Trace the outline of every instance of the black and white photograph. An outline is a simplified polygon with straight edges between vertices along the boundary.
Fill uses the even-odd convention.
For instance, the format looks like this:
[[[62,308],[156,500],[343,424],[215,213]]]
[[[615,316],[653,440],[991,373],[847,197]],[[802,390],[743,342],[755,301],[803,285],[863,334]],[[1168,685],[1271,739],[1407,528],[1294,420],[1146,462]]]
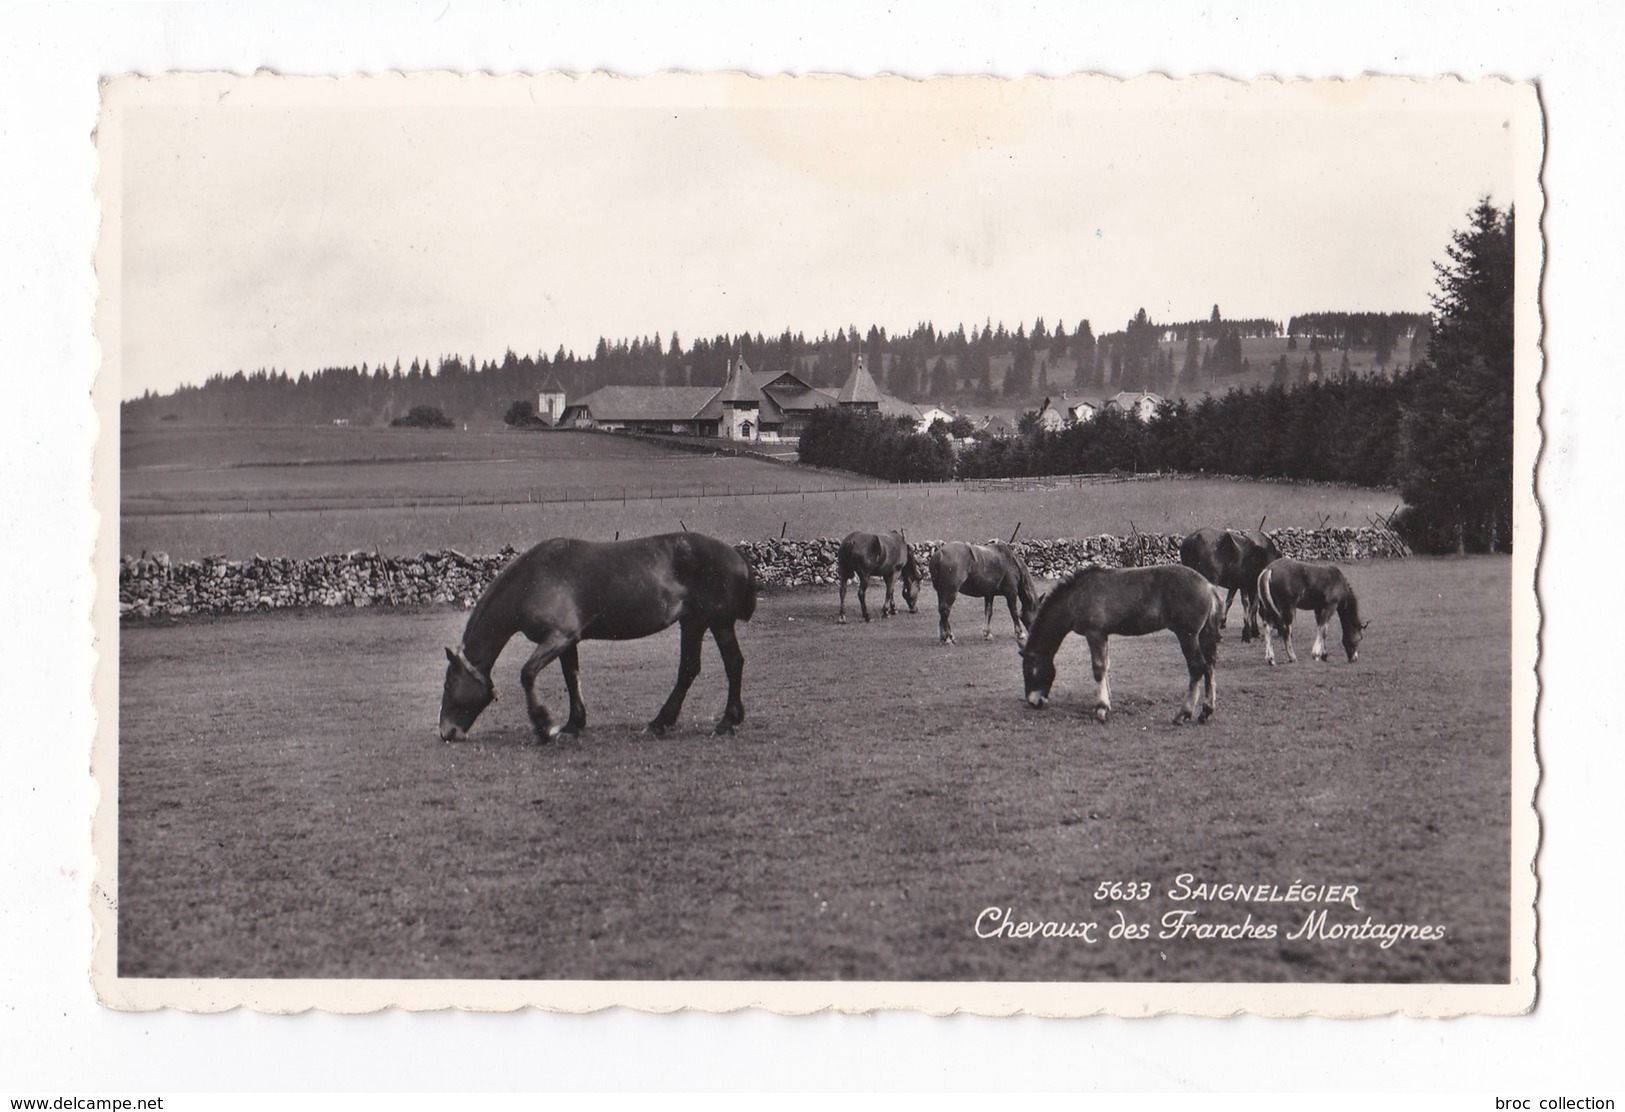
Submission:
[[[1617,476],[1621,473],[1616,12],[1598,4],[44,4],[0,8],[0,350],[6,351],[0,678],[0,1103],[134,1108],[533,1104],[535,1093],[1121,1094],[1129,1104],[1598,1109],[1618,1100]],[[665,605],[623,607],[621,639],[515,630],[485,666],[501,583],[629,581],[627,555],[695,552],[749,573],[733,657],[713,603],[670,598],[729,576],[674,557]],[[1212,665],[1175,630],[1117,631],[1097,683],[1086,630],[1056,638],[1056,603],[1105,573],[1206,579],[1224,607]],[[1280,572],[1295,563],[1339,571],[1356,601],[1354,659],[1337,613],[1291,608]],[[1001,545],[1027,570],[990,600],[931,574]],[[838,576],[853,533],[913,557],[916,574]],[[529,597],[526,623],[561,621],[558,598]]]
[[[1508,82],[757,78],[744,75],[284,78],[263,74],[109,79],[98,126],[103,439],[102,611],[118,649],[101,660],[98,995],[113,1008],[644,1007],[906,1008],[987,1013],[1503,1014],[1534,1001],[1534,460],[1543,121],[1533,86]]]

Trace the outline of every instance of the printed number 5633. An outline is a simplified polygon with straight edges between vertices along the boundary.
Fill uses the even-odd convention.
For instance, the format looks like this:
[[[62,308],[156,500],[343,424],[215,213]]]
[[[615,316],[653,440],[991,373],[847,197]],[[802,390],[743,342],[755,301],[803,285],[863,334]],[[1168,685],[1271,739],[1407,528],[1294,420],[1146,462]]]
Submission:
[[[1136,901],[1148,899],[1151,894],[1151,882],[1109,882],[1103,881],[1098,884],[1093,897],[1096,902],[1115,901]]]

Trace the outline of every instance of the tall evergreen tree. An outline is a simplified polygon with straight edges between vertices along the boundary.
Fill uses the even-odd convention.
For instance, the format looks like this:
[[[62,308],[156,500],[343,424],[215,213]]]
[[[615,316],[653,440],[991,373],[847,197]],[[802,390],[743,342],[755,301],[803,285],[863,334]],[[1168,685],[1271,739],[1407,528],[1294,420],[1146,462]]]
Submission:
[[[1470,215],[1468,227],[1454,234],[1445,262],[1436,264],[1438,290],[1433,299],[1436,317],[1426,359],[1411,376],[1411,397],[1400,419],[1400,489],[1413,513],[1408,516],[1414,537],[1426,547],[1511,551],[1513,417],[1514,210],[1501,211],[1483,197]]]

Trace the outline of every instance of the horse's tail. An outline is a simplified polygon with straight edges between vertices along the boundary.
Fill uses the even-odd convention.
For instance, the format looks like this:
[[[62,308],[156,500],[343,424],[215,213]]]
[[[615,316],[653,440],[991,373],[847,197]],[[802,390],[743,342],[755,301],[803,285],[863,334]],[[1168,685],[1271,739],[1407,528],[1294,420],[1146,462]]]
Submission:
[[[1280,628],[1282,617],[1274,602],[1271,592],[1271,580],[1273,565],[1267,565],[1259,575],[1257,582],[1257,597],[1260,616],[1272,626]]]
[[[758,588],[758,579],[755,567],[751,562],[745,561],[746,579],[744,589],[744,596],[739,607],[738,619],[746,621],[751,619],[756,609]]]
[[[1222,637],[1222,623],[1224,615],[1223,594],[1217,587],[1209,586],[1209,603],[1208,612],[1199,634],[1199,642],[1209,668],[1216,662],[1218,646]]]

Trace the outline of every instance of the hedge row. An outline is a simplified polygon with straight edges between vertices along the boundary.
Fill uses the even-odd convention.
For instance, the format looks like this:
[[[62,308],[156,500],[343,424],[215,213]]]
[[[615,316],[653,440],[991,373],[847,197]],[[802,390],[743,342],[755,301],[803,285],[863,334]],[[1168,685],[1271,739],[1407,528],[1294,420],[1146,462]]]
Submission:
[[[218,556],[190,562],[173,562],[163,553],[122,558],[118,599],[121,617],[229,614],[294,608],[445,605],[470,606],[517,550],[506,546],[499,554],[469,557],[451,550],[401,558],[363,551],[308,559],[277,558],[230,561]],[[1056,579],[1085,564],[1119,567],[1178,562],[1178,535],[1137,534],[1126,538],[1107,535],[1074,539],[1021,541],[1017,546],[1033,574],[1040,579]],[[837,539],[745,541],[735,546],[756,569],[760,582],[771,587],[835,584]],[[1343,563],[1362,559],[1406,556],[1411,553],[1393,533],[1375,528],[1312,530],[1284,529],[1270,532],[1287,556]],[[941,542],[914,542],[917,558],[924,562]]]

